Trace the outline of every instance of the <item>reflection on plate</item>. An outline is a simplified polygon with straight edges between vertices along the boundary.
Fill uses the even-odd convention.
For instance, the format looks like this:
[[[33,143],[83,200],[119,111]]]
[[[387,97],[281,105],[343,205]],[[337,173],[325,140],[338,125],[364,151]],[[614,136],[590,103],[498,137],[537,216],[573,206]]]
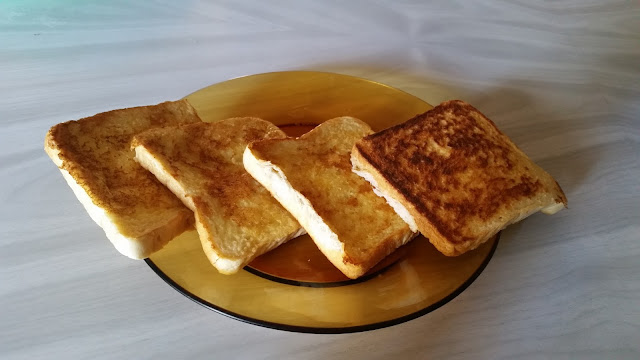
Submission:
[[[236,319],[258,325],[284,330],[317,333],[339,333],[371,330],[404,322],[425,314],[447,303],[471,284],[488,263],[498,243],[498,236],[470,253],[451,258],[441,254],[421,235],[394,253],[360,279],[350,280],[333,267],[306,234],[258,258],[236,275],[220,275],[204,255],[196,231],[189,231],[146,260],[150,267],[169,284],[184,295],[204,306]],[[374,82],[349,76],[329,73],[296,71],[261,74],[239,78],[213,85],[186,96],[204,121],[214,121],[236,116],[257,116],[281,126],[289,135],[299,135],[311,129],[314,125],[334,117],[346,115],[357,117],[370,124],[374,130],[380,130],[404,121],[431,108],[429,104],[405,92]]]

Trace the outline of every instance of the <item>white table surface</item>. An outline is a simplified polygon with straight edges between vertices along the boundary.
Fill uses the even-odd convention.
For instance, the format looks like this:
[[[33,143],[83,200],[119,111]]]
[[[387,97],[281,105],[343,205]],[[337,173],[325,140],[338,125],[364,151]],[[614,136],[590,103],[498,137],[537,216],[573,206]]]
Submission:
[[[636,1],[448,1],[427,5],[420,1],[250,1],[36,1],[2,0],[0,8],[0,359],[84,359],[291,358],[328,359],[449,358],[453,359],[574,358],[587,359],[640,358],[640,4]],[[89,218],[43,150],[43,138],[50,125],[108,110],[175,99],[208,85],[242,75],[294,69],[324,70],[360,76],[403,89],[433,104],[452,98],[463,98],[490,116],[519,146],[558,180],[568,196],[570,208],[551,217],[539,214],[505,230],[497,252],[485,271],[465,292],[437,311],[404,324],[368,332],[338,335],[297,334],[250,325],[223,316],[195,304],[169,287],[143,262],[121,257]]]

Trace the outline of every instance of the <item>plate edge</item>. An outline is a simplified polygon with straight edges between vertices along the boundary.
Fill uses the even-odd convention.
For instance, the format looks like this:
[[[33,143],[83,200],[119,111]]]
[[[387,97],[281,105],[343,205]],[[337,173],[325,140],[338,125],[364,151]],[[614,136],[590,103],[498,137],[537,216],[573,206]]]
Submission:
[[[370,324],[345,327],[313,327],[281,324],[269,321],[261,320],[246,316],[224,309],[205,300],[185,289],[168,276],[149,258],[144,259],[145,263],[163,280],[175,290],[196,303],[215,312],[236,320],[246,323],[263,327],[277,330],[302,333],[323,334],[332,334],[353,333],[376,330],[404,323],[425,315],[436,310],[454,299],[470,286],[480,275],[484,270],[492,258],[497,248],[502,232],[498,232],[494,243],[486,257],[480,265],[468,279],[452,292],[440,300],[421,310],[393,319]]]

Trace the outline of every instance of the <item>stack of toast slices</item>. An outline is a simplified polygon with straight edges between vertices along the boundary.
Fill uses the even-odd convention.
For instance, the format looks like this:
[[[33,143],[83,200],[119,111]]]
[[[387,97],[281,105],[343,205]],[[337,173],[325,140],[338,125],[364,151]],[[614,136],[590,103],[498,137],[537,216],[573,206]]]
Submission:
[[[555,180],[526,156],[494,123],[469,104],[456,100],[446,102],[401,124],[376,133],[364,121],[346,116],[330,119],[298,138],[289,137],[272,123],[253,117],[231,118],[209,123],[202,121],[187,100],[118,110],[56,125],[49,130],[45,140],[45,149],[91,217],[104,231],[117,250],[132,259],[146,258],[183,232],[195,226],[204,252],[211,264],[222,274],[236,273],[255,258],[300,235],[308,233],[320,250],[335,267],[352,280],[360,277],[391,253],[421,232],[443,255],[456,256],[477,248],[505,227],[538,211],[551,214],[567,206],[567,199]]]

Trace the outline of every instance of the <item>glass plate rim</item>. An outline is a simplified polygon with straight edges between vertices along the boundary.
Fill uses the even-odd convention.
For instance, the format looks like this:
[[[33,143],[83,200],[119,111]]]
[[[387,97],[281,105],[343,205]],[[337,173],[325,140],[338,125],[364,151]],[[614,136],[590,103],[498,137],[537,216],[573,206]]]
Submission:
[[[495,237],[494,243],[483,261],[465,282],[445,297],[430,305],[420,310],[394,319],[363,325],[340,327],[313,327],[283,324],[254,318],[237,313],[211,303],[192,293],[180,285],[163,272],[150,258],[144,259],[145,263],[164,281],[175,290],[192,301],[204,307],[217,313],[238,321],[267,328],[291,332],[318,334],[336,334],[361,332],[375,330],[396,325],[413,320],[436,310],[451,301],[463,292],[479,277],[491,260],[497,248],[502,232],[498,232]]]
[[[364,81],[396,91],[403,93],[426,103],[431,106],[432,105],[419,97],[406,91],[396,87],[370,79],[364,77],[342,73],[328,71],[312,70],[298,69],[300,70],[294,70],[272,71],[260,73],[249,74],[241,75],[214,83],[194,91],[182,97],[181,99],[186,99],[199,92],[212,86],[219,85],[238,80],[256,76],[265,76],[281,74],[303,73],[310,74],[315,74],[334,75],[351,78],[360,81]]]

